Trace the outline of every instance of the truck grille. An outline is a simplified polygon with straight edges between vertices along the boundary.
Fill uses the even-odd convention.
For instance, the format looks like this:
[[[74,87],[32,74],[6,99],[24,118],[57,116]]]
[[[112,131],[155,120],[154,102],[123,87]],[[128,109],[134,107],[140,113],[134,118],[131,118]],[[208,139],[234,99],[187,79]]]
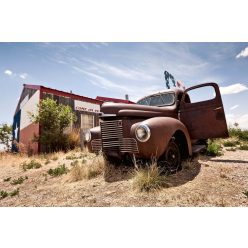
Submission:
[[[122,122],[121,120],[118,120],[114,121],[104,121],[100,123],[101,127],[102,145],[103,151],[108,151],[112,150],[119,151],[125,153],[138,153],[138,149],[136,140],[132,138],[123,138],[123,129]]]
[[[99,153],[102,149],[102,144],[101,139],[95,139],[91,141],[92,150],[97,153]]]

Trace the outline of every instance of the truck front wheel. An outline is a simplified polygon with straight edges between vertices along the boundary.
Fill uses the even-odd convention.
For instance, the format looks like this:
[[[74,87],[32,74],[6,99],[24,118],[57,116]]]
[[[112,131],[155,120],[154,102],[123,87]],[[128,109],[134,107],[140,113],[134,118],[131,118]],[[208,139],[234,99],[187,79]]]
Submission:
[[[165,152],[159,160],[158,162],[158,166],[162,168],[161,169],[167,173],[174,173],[181,169],[181,156],[180,152],[179,147],[175,141],[173,140],[172,139],[169,143]]]

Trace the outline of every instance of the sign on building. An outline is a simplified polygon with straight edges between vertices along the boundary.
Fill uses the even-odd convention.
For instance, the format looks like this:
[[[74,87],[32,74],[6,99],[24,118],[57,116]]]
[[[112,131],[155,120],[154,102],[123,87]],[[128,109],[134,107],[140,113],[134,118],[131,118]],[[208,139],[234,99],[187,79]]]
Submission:
[[[87,102],[86,102],[75,100],[75,110],[80,111],[90,112],[99,113],[100,111],[100,105]]]

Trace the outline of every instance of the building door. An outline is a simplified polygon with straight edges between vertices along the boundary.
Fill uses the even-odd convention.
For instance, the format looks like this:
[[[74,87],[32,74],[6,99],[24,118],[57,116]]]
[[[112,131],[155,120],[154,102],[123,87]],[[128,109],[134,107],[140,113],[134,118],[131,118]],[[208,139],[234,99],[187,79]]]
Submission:
[[[83,113],[85,114],[81,114],[81,130],[84,132],[93,127],[94,127],[94,115],[90,114]]]

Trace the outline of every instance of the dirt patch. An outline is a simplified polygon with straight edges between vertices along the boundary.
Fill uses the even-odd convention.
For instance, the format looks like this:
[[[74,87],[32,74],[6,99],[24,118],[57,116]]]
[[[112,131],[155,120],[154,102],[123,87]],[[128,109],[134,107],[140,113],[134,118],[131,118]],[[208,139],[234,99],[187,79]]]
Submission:
[[[92,159],[92,155],[80,152],[60,153],[52,155],[58,159],[54,159],[40,156],[29,158],[17,155],[0,155],[0,191],[12,192],[19,187],[19,195],[11,196],[0,199],[0,206],[248,206],[248,198],[244,193],[248,191],[248,151],[237,151],[225,151],[223,156],[213,158],[202,156],[191,163],[185,165],[183,170],[174,175],[169,176],[168,181],[170,187],[147,193],[145,192],[141,193],[136,191],[133,187],[132,180],[133,170],[131,166],[114,168],[112,167],[106,172],[88,180],[82,180],[74,182],[68,181],[68,173],[55,177],[50,176],[47,171],[64,164],[70,171],[74,165],[73,161],[78,160],[78,163],[83,163]],[[26,161],[30,161],[33,159],[41,163],[42,167],[35,169],[31,169],[24,171],[20,164]],[[26,178],[21,184],[15,185],[10,184],[12,181],[21,177]]]

